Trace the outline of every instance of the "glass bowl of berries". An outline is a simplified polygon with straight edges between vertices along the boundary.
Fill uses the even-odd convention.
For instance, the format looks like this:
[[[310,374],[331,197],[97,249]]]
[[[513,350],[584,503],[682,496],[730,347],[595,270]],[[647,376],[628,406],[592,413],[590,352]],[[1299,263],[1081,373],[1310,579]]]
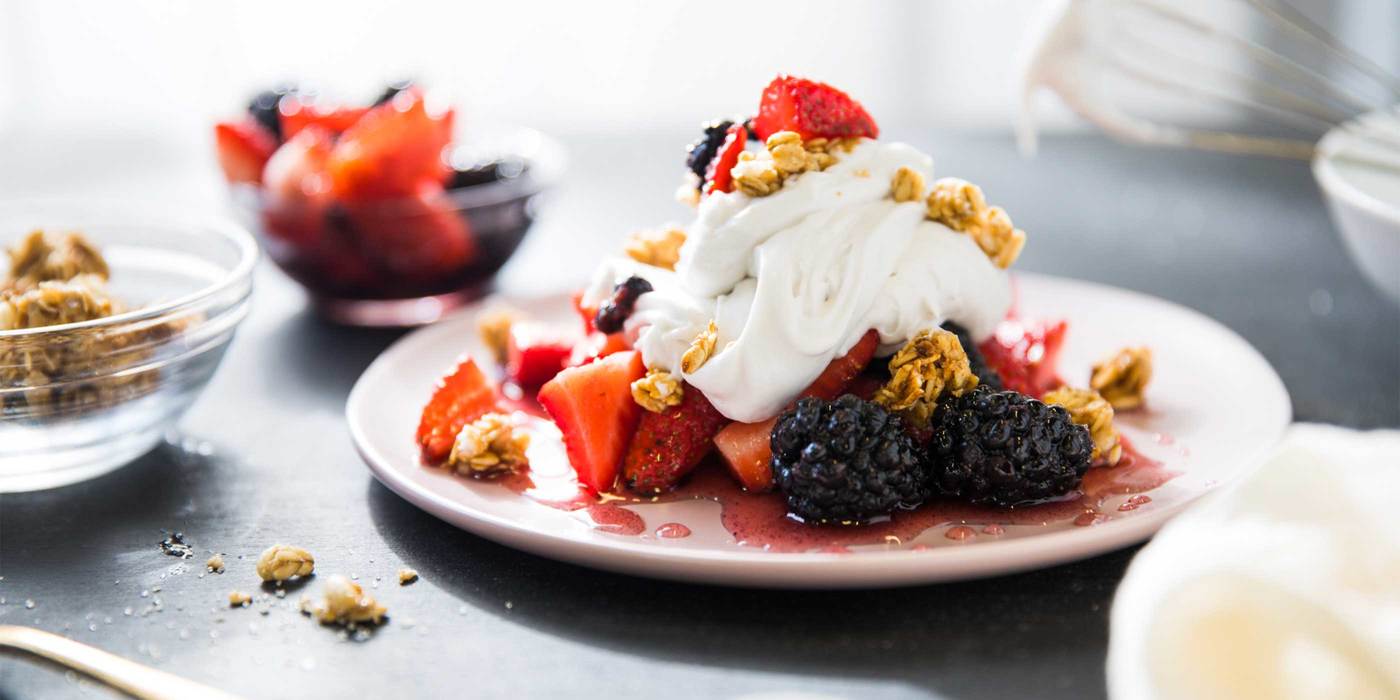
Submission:
[[[92,202],[29,201],[0,204],[0,285],[0,493],[51,488],[95,477],[138,458],[163,438],[209,382],[248,307],[258,249],[252,235],[232,223],[193,215],[154,213],[146,207]]]
[[[563,168],[563,150],[551,139],[531,129],[475,127],[468,132],[458,129],[454,111],[414,84],[394,85],[369,106],[334,103],[307,91],[280,89],[257,95],[241,119],[215,125],[219,159],[237,207],[271,259],[309,291],[316,309],[332,321],[357,326],[408,326],[428,323],[488,290],[495,275],[519,246],[536,218],[540,196],[556,181]]]

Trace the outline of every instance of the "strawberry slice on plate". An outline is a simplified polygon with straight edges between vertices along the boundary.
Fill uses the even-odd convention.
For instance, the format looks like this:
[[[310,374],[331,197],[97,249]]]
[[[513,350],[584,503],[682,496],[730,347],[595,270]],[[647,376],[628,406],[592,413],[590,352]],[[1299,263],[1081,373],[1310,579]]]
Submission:
[[[578,341],[577,335],[560,330],[556,324],[529,322],[519,322],[511,325],[507,343],[506,376],[521,387],[537,387],[552,379],[566,366]]]
[[[398,94],[391,100],[371,109],[346,129],[339,139],[328,163],[331,188],[337,197],[345,201],[410,196],[415,194],[424,180],[444,183],[451,170],[441,154],[451,139],[453,114],[451,110],[440,113],[430,112],[420,90],[412,88]]]
[[[463,359],[452,372],[440,380],[429,402],[423,410],[416,434],[423,461],[430,464],[440,463],[448,457],[457,435],[466,424],[495,409],[497,404],[497,396],[492,384],[470,357]]]
[[[758,113],[752,123],[759,139],[763,140],[780,131],[794,131],[804,139],[856,137],[878,138],[878,126],[861,104],[842,91],[824,83],[780,74],[764,89]]]
[[[613,489],[628,443],[634,434],[642,409],[631,396],[631,383],[646,374],[639,352],[626,350],[582,366],[563,370],[540,389],[538,400],[562,433],[567,455],[581,483],[597,492],[606,492]]]
[[[624,482],[629,489],[638,493],[651,494],[669,491],[707,455],[714,449],[713,437],[730,421],[720,413],[698,389],[685,385],[681,403],[660,413],[644,411],[623,462]]]
[[[1008,319],[1002,322],[991,337],[980,344],[979,348],[987,365],[998,374],[1005,389],[1012,390],[1037,398],[1064,383],[1057,373],[1056,364],[1067,333],[1067,323],[1063,320],[1055,322],[1026,322]]]
[[[770,434],[777,421],[775,417],[756,423],[731,423],[714,437],[714,442],[733,475],[747,491],[765,491],[772,487]],[[870,362],[878,346],[878,334],[871,329],[846,354],[832,361],[817,379],[803,391],[800,397],[814,397],[830,400],[836,398],[850,385]]]
[[[228,183],[261,183],[265,165],[277,149],[276,139],[267,129],[251,118],[234,122],[220,122],[215,125],[215,135],[218,161]]]

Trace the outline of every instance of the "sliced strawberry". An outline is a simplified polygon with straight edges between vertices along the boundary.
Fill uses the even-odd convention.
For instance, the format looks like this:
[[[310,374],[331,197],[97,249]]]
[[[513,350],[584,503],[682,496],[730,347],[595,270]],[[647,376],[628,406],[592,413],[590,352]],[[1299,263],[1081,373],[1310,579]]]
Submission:
[[[682,403],[659,413],[644,411],[624,459],[623,473],[626,486],[637,493],[652,494],[669,491],[713,449],[715,436],[730,421],[721,414],[698,389],[687,385],[683,387]]]
[[[506,374],[510,380],[523,387],[537,387],[550,380],[565,367],[578,341],[577,334],[561,331],[557,324],[529,322],[518,322],[511,325],[508,337]]]
[[[772,486],[770,436],[777,417],[755,423],[732,423],[719,432],[714,441],[732,473],[745,489],[752,491],[764,491]],[[803,391],[800,397],[814,397],[830,400],[840,395],[870,362],[878,346],[878,334],[871,329],[846,354],[832,361],[817,379]]]
[[[431,464],[440,462],[448,457],[457,435],[466,424],[495,409],[497,397],[493,386],[471,358],[466,358],[449,374],[440,380],[429,402],[424,408],[416,435],[424,462]]]
[[[752,123],[759,139],[765,140],[774,133],[781,131],[796,131],[803,138],[879,137],[878,125],[860,104],[844,92],[826,84],[781,74],[764,89],[758,113]]]
[[[541,388],[538,397],[540,403],[562,432],[568,458],[581,483],[599,492],[612,490],[629,441],[634,434],[642,409],[631,396],[631,383],[646,374],[639,352],[628,351],[614,354],[593,363],[563,370]]]
[[[391,200],[347,201],[343,205],[350,230],[365,255],[379,267],[392,275],[423,280],[434,279],[461,271],[477,254],[475,239],[466,218],[437,181],[423,180],[412,195]]]
[[[415,194],[423,181],[444,182],[451,171],[442,154],[451,137],[453,115],[450,110],[441,114],[429,113],[420,90],[412,89],[400,93],[388,102],[375,107],[342,133],[328,165],[332,191],[344,201],[410,196]]]
[[[216,144],[218,160],[228,182],[261,184],[264,167],[277,148],[276,138],[251,117],[235,122],[221,122],[215,125]]]
[[[706,192],[729,192],[733,190],[732,176],[731,172],[737,163],[747,141],[747,132],[742,124],[734,124],[727,130],[725,139],[714,159],[709,164],[705,179],[709,183]]]
[[[325,108],[312,104],[303,104],[294,98],[289,97],[282,99],[279,105],[278,117],[283,138],[289,138],[307,126],[314,124],[334,134],[338,135],[346,131],[371,109],[367,107],[345,107]]]
[[[1005,388],[1039,398],[1045,393],[1063,384],[1056,371],[1057,360],[1067,331],[1067,323],[1063,320],[1056,322],[1025,322],[1009,319],[1002,322],[991,337],[978,346],[987,365],[997,372]]]
[[[262,174],[263,188],[263,223],[271,236],[303,248],[318,245],[324,236],[327,209],[330,204],[330,195],[326,188],[326,163],[334,146],[332,135],[316,126],[304,130],[278,148],[267,162]]]
[[[594,331],[589,334],[575,346],[567,362],[567,366],[571,367],[584,365],[618,352],[626,351],[631,349],[631,344],[627,341],[624,333],[606,334]]]

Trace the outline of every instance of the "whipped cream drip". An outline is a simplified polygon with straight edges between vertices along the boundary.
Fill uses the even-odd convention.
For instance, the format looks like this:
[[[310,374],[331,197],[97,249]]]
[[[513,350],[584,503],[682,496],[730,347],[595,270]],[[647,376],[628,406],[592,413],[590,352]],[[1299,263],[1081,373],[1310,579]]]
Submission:
[[[680,375],[729,419],[750,423],[778,414],[836,358],[849,351],[870,328],[880,333],[880,355],[889,355],[917,332],[952,319],[978,338],[989,336],[1011,305],[1008,273],[996,267],[968,236],[926,219],[923,201],[897,203],[890,197],[890,183],[898,168],[910,167],[932,181],[932,159],[906,144],[864,141],[826,170],[798,175],[773,195],[756,199],[738,192],[712,194],[701,203],[674,272],[619,258],[604,262],[584,298],[591,305],[606,299],[615,284],[634,274],[649,280],[655,291],[642,295],[626,325],[647,366]],[[715,353],[695,372],[681,373],[679,358],[713,319],[719,334]]]

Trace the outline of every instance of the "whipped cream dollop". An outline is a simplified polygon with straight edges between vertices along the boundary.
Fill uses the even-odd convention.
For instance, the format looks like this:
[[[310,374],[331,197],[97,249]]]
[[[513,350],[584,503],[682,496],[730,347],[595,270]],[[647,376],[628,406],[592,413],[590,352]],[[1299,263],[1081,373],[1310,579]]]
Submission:
[[[924,201],[894,202],[890,182],[901,167],[912,168],[932,183],[932,158],[905,144],[865,140],[825,170],[809,172],[788,180],[777,193],[756,199],[740,192],[711,194],[701,202],[674,272],[622,258],[605,261],[585,295],[585,303],[596,304],[607,298],[615,284],[634,274],[649,280],[655,291],[642,295],[626,325],[647,367],[667,370],[699,389],[722,414],[735,421],[756,422],[777,415],[836,358],[848,352],[871,328],[879,333],[882,356],[893,352],[917,332],[951,320],[967,328],[975,338],[987,337],[1008,311],[1012,297],[1008,274],[994,265],[969,236],[927,219]],[[694,372],[681,372],[681,356],[713,319],[719,334],[714,354]]]

